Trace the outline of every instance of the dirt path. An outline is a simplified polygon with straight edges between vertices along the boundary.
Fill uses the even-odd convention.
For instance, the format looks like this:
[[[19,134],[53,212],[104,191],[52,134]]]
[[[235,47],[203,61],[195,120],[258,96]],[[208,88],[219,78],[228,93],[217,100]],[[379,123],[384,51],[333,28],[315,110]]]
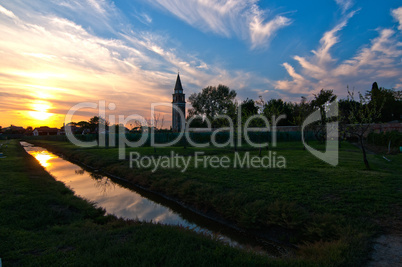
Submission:
[[[373,244],[371,258],[367,266],[374,267],[378,266],[382,267],[389,266],[402,266],[402,214],[402,210],[400,206],[396,205],[392,208],[394,212],[390,217],[395,219],[382,220],[378,220],[377,223],[381,226],[383,230],[383,234],[376,239]]]
[[[383,235],[377,238],[373,246],[373,252],[371,256],[371,260],[367,266],[373,267],[380,266],[402,266],[402,235],[394,234],[388,235]]]

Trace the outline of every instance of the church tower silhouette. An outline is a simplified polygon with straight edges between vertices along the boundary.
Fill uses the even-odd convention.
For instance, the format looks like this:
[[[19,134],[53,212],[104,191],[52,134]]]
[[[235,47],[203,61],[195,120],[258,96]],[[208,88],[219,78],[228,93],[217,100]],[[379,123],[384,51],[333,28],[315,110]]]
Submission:
[[[185,98],[185,94],[183,94],[183,89],[180,78],[179,73],[178,73],[175,86],[174,89],[172,105],[172,130],[175,132],[179,132],[183,129],[185,128],[185,104],[186,106]]]

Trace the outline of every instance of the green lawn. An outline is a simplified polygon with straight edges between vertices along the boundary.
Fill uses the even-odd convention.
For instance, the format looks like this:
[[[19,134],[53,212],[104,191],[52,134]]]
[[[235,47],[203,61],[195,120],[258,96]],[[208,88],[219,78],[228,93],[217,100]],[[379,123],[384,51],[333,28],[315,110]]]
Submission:
[[[210,238],[179,227],[157,225],[117,219],[113,216],[105,216],[103,210],[97,209],[91,204],[77,197],[60,182],[55,181],[38,163],[35,159],[28,155],[16,141],[12,141],[2,151],[8,157],[0,159],[0,256],[3,266],[59,266],[63,265],[74,266],[149,266],[162,265],[175,266],[198,265],[273,265],[279,266],[303,264],[303,261],[294,259],[285,261],[271,258],[232,248]]]
[[[350,264],[362,264],[368,258],[371,239],[383,229],[379,222],[398,220],[397,215],[401,208],[402,162],[402,155],[388,155],[390,163],[378,155],[369,154],[368,158],[372,167],[372,171],[365,170],[360,150],[349,143],[342,143],[340,154],[340,162],[337,167],[333,167],[315,158],[298,142],[290,142],[278,143],[278,147],[269,149],[286,158],[286,169],[240,168],[195,168],[193,159],[188,170],[182,173],[180,169],[160,169],[154,173],[149,169],[130,169],[128,161],[119,161],[117,148],[78,148],[66,142],[34,141],[36,143],[45,146],[72,159],[124,178],[132,182],[177,199],[204,212],[212,213],[244,228],[258,231],[280,241],[292,243],[298,247],[297,258],[312,263],[337,265]],[[142,147],[127,149],[127,153],[135,151],[144,156],[159,156],[168,155],[173,151],[181,155],[190,156],[200,149],[188,147],[185,149],[181,147],[159,148]],[[234,157],[233,149],[206,148],[201,150],[207,155]],[[240,156],[250,150],[250,156],[258,155],[258,151],[243,146],[240,150]],[[321,144],[312,143],[313,146],[323,148]],[[269,153],[264,149],[263,155]]]

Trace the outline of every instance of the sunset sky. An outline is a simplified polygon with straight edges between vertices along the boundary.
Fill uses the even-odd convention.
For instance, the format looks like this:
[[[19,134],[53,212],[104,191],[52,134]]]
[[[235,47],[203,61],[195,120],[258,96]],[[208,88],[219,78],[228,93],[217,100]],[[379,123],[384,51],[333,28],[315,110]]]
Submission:
[[[237,91],[239,102],[247,98],[257,99],[261,95],[264,99],[281,98],[287,101],[299,101],[301,96],[311,96],[322,88],[334,90],[341,98],[345,96],[347,87],[363,92],[371,88],[371,84],[375,81],[382,87],[402,90],[402,2],[398,0],[375,1],[333,0],[284,1],[230,0],[35,0],[0,0],[0,125],[6,127],[11,124],[24,127],[46,125],[61,128],[66,113],[74,105],[81,102],[97,102],[101,100],[116,104],[116,110],[109,113],[122,115],[139,114],[148,118],[152,102],[171,102],[178,69],[186,96],[210,85],[224,84]],[[95,109],[88,109],[78,112],[73,121],[87,120],[98,113]],[[170,127],[171,109],[165,108],[160,110],[165,116],[165,127]]]

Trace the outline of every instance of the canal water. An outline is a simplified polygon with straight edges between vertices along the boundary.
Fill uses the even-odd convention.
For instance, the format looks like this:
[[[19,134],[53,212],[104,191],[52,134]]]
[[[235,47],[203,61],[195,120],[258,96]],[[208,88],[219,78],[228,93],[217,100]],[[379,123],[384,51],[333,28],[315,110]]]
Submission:
[[[136,219],[149,222],[185,227],[205,234],[220,240],[234,247],[255,249],[274,256],[279,256],[286,253],[283,248],[274,243],[255,239],[241,232],[209,219],[194,213],[173,202],[151,193],[142,190],[128,183],[120,181],[116,181],[95,171],[89,171],[58,156],[50,152],[43,148],[34,146],[26,142],[21,142],[21,144],[27,152],[38,160],[41,165],[57,180],[62,182],[67,186],[74,191],[76,195],[89,201],[95,203],[96,206],[105,209],[108,214],[127,219]]]

